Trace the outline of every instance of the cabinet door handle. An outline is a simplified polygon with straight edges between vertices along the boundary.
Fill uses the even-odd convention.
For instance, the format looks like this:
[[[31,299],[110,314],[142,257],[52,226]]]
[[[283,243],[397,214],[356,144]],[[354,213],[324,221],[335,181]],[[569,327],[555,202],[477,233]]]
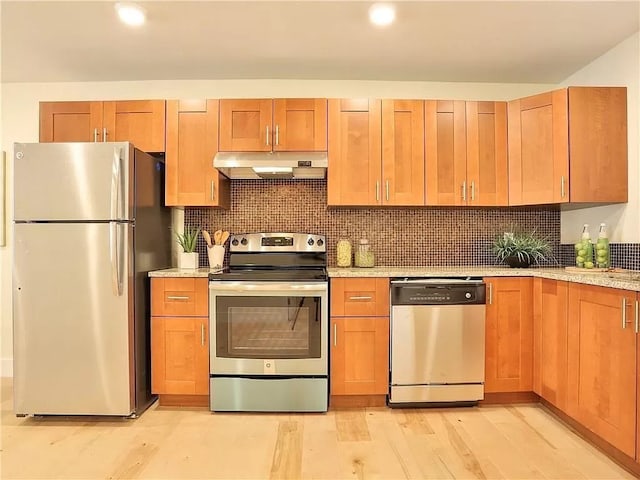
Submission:
[[[336,346],[337,346],[337,325],[338,324],[334,323],[333,327],[334,332],[333,345]]]
[[[627,316],[626,311],[627,307],[631,306],[631,304],[628,305],[626,301],[626,297],[622,297],[622,315],[621,313],[622,320],[622,328],[626,330],[626,324],[632,322],[627,320]]]
[[[490,283],[487,284],[488,292],[488,304],[491,305],[492,303],[492,284]]]
[[[386,180],[386,201],[389,201],[389,180]]]
[[[637,299],[635,302],[635,332],[636,334],[640,333],[640,303]]]
[[[186,301],[190,300],[190,297],[188,296],[176,296],[171,295],[167,296],[168,301],[169,300],[182,300]]]
[[[211,180],[210,187],[210,195],[211,201],[214,201],[215,199],[215,191],[214,180]]]
[[[376,181],[376,202],[379,202],[379,194],[380,182],[378,181]]]
[[[103,129],[103,142],[106,142],[107,141],[107,137],[108,133],[107,134],[107,129],[105,126]]]
[[[201,346],[204,346],[205,344],[205,327],[203,323],[201,323]]]
[[[470,189],[470,193],[471,201],[474,201],[475,199],[475,182],[473,181],[471,181]]]
[[[349,300],[372,300],[372,297],[370,296],[353,296],[349,297]]]
[[[466,202],[466,181],[463,181],[461,189],[462,195],[462,201]]]
[[[563,176],[561,176],[561,198],[564,198],[565,196],[565,177]]]
[[[266,145],[268,146],[270,145],[269,132],[269,127],[267,124],[266,129],[266,137],[265,135],[266,141]]]
[[[279,144],[279,127],[278,123],[275,127],[275,145],[278,146]]]
[[[97,142],[98,142],[98,128],[94,128],[94,140],[93,138],[94,143]]]

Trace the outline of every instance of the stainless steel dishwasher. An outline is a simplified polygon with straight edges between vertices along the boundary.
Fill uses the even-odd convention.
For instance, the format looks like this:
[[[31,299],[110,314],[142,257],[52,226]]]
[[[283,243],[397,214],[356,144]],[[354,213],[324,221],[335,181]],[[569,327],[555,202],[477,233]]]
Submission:
[[[484,398],[485,305],[485,284],[480,279],[464,278],[391,279],[391,365],[389,406],[394,407],[442,404],[472,404]]]

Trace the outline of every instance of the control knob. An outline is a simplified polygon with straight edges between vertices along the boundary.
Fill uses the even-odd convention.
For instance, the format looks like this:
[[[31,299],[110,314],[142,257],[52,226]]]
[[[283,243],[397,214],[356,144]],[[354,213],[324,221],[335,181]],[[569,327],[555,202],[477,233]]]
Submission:
[[[237,246],[239,243],[237,239],[233,239],[231,243],[233,246]]]
[[[246,238],[243,237],[241,240],[241,245],[246,246],[248,242]]]
[[[324,243],[322,239],[318,239],[316,243],[318,246],[322,246]]]
[[[310,246],[314,245],[314,242],[313,238],[309,238],[307,244],[308,242],[309,247]]]
[[[465,298],[467,299],[471,299],[472,296],[471,293],[467,292],[465,294]]]

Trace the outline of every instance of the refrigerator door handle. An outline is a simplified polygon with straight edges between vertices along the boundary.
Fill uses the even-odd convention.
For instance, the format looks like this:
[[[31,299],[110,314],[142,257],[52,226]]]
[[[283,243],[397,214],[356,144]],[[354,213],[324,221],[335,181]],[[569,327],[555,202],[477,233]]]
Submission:
[[[122,296],[122,277],[121,268],[122,236],[119,232],[121,225],[115,222],[111,222],[109,225],[110,240],[109,244],[110,248],[110,256],[112,285],[112,289],[115,296]]]
[[[112,166],[111,179],[110,206],[110,214],[111,220],[121,219],[120,215],[121,209],[119,208],[123,196],[121,190],[122,190],[121,179],[121,161],[119,149],[115,147]]]

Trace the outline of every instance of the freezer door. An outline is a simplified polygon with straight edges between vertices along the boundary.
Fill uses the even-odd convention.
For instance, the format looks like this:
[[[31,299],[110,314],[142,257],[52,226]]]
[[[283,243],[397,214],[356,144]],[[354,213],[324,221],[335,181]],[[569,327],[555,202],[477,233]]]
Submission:
[[[14,325],[14,409],[17,414],[128,415],[133,411],[135,401],[133,385],[133,283],[127,273],[132,262],[128,246],[133,228],[126,223],[60,224],[15,224],[14,278],[13,283]]]
[[[132,202],[133,198],[133,186],[129,179],[133,177],[134,168],[133,155],[133,146],[125,141],[116,143],[62,143],[14,144],[14,220],[19,221],[65,221],[132,220],[133,216]]]

